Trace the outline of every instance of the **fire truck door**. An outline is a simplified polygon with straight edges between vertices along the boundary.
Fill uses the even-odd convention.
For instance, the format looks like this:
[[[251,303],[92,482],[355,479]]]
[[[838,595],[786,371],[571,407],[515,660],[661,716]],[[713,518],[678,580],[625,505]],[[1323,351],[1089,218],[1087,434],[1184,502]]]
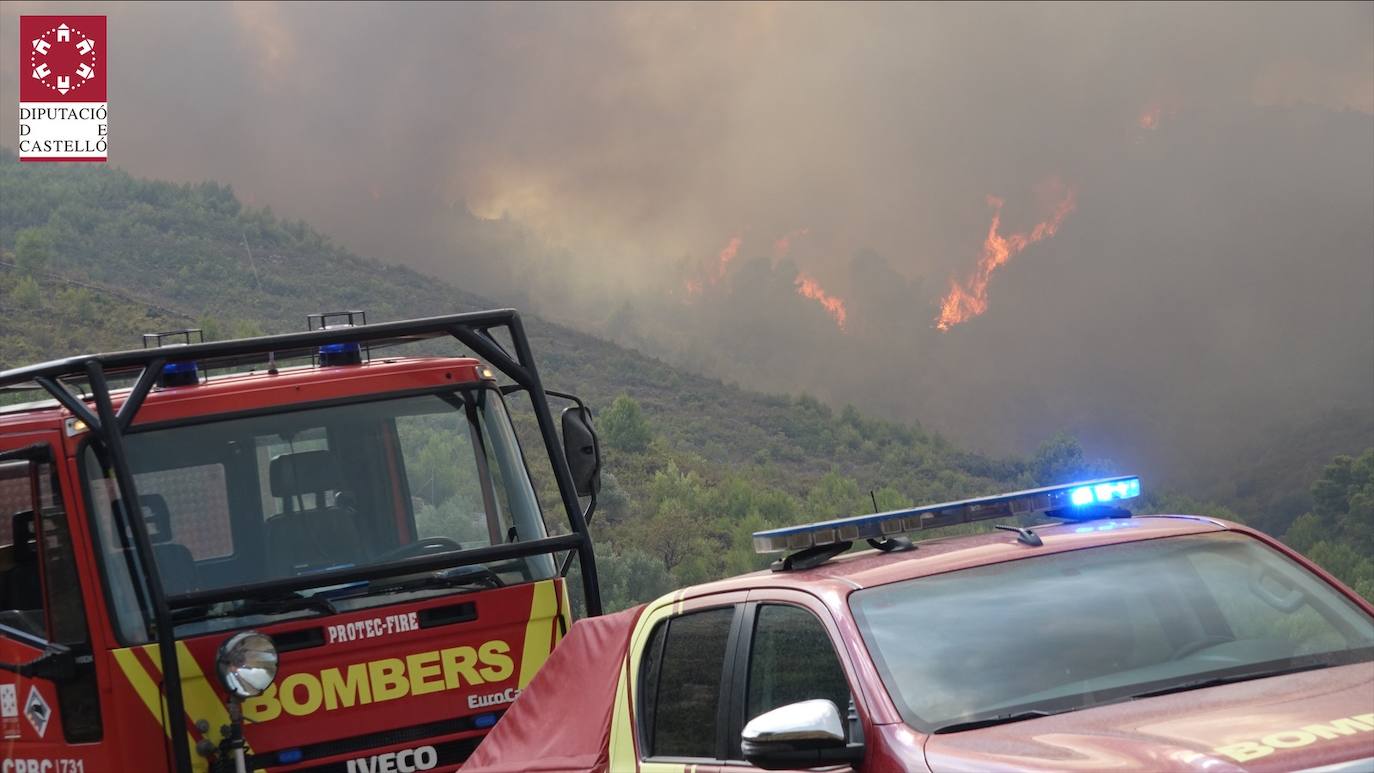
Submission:
[[[49,448],[33,444],[29,435],[23,452],[0,450],[0,526],[0,773],[62,773],[99,770],[98,743],[102,736],[100,705],[83,598],[66,510]]]

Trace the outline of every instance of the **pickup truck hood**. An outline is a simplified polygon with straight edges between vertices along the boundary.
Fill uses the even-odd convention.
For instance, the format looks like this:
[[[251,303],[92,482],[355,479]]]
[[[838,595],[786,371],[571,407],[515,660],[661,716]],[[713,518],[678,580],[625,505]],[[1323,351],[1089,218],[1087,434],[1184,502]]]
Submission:
[[[1331,770],[1374,770],[1374,663],[1361,663],[1173,694],[963,732],[929,736],[924,747],[927,763],[934,772],[1007,770],[1068,771],[1132,770],[1233,771],[1297,770],[1335,765]]]

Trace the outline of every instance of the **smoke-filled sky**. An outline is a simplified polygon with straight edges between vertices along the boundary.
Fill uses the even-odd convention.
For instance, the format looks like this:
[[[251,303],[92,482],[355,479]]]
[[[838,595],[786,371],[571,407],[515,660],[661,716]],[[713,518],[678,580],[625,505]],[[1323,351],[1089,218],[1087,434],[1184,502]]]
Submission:
[[[246,201],[310,223],[362,254],[417,266],[492,295],[753,386],[817,393],[882,415],[919,420],[994,451],[1022,450],[1060,427],[1084,436],[1098,454],[1165,465],[1171,447],[1233,445],[1259,420],[1303,421],[1340,406],[1374,417],[1374,5],[1352,4],[452,4],[117,4],[85,7],[108,16],[112,162],[144,177],[228,182]],[[7,3],[0,15],[0,143],[15,147],[16,15],[83,6]],[[941,333],[934,326],[953,281],[982,300],[955,303],[966,319]]]

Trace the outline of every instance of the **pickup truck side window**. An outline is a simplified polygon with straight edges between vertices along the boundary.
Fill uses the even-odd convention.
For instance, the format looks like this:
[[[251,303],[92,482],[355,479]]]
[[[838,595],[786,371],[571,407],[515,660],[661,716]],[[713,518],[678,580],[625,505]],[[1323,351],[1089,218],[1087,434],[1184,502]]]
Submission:
[[[749,663],[745,721],[778,707],[809,699],[828,699],[834,702],[843,716],[850,702],[850,690],[844,673],[825,628],[815,615],[803,608],[778,604],[765,604],[757,609]]]
[[[717,753],[716,733],[722,675],[730,629],[734,615],[733,606],[686,614],[661,624],[654,632],[649,643],[643,668],[643,702],[640,715],[646,727],[641,735],[648,757],[716,758]]]

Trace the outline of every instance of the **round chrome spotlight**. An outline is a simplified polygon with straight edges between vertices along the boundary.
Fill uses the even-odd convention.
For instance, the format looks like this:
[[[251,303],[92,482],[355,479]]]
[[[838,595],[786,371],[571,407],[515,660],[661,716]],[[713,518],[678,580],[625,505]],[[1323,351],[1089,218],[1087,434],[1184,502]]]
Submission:
[[[272,683],[276,675],[278,663],[278,654],[270,637],[255,631],[243,631],[232,636],[220,646],[217,658],[217,668],[221,682],[230,695],[242,698],[250,698],[262,694]]]

